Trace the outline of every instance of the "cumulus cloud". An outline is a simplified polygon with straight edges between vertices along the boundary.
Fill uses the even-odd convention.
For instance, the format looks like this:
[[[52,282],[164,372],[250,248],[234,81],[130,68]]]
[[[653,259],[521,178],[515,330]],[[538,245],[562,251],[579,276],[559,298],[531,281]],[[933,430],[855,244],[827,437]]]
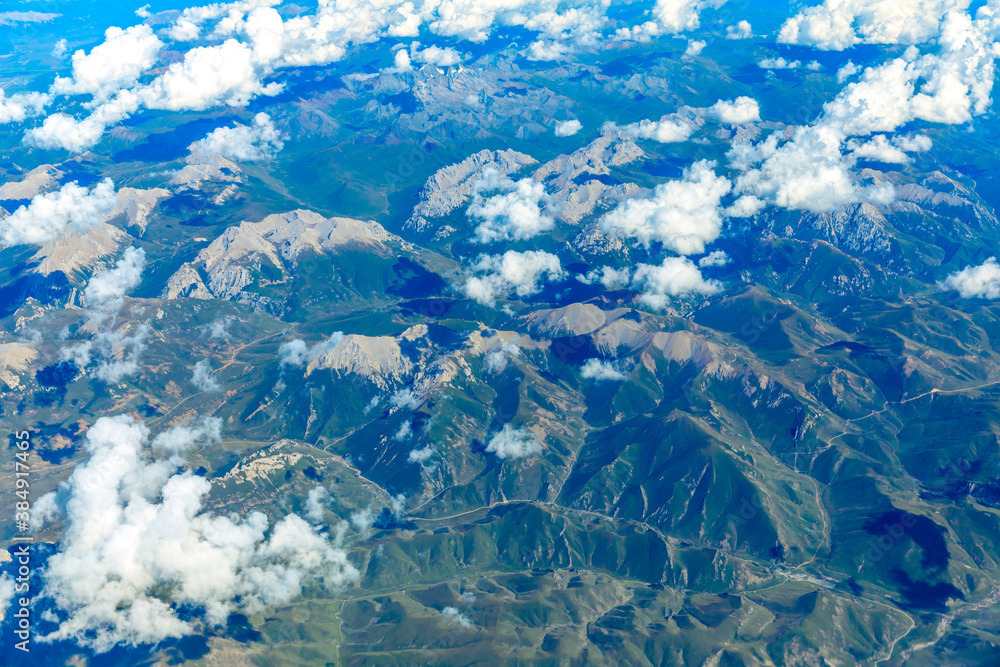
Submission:
[[[845,139],[844,134],[833,127],[820,125],[798,128],[790,141],[779,146],[779,137],[775,134],[755,146],[735,145],[728,155],[735,167],[745,170],[736,180],[736,191],[754,198],[743,201],[744,213],[753,214],[760,203],[765,201],[784,208],[824,212],[838,209],[848,204],[866,200],[884,204],[892,200],[894,192],[891,186],[860,186],[856,184],[851,172],[855,159],[842,154],[841,147]]]
[[[836,74],[836,79],[838,84],[843,84],[848,79],[852,77],[861,71],[861,67],[860,67],[849,60],[846,64],[839,68]]]
[[[22,244],[44,244],[58,239],[70,232],[83,232],[95,225],[118,204],[113,181],[105,179],[89,189],[74,182],[66,184],[56,191],[35,196],[28,205],[22,205],[10,215],[0,221],[0,239],[5,247]]]
[[[279,365],[304,366],[309,362],[330,352],[343,340],[344,336],[342,332],[334,332],[325,340],[310,347],[300,339],[294,339],[279,346]]]
[[[946,289],[957,291],[962,298],[972,298],[995,299],[1000,298],[1000,266],[994,256],[986,260],[983,264],[976,266],[969,266],[948,276],[941,284]]]
[[[668,34],[673,34],[696,29],[700,26],[700,15],[705,9],[721,7],[727,0],[657,0],[652,12],[660,30]]]
[[[253,49],[244,43],[231,39],[218,46],[197,47],[187,52],[183,60],[171,64],[164,73],[138,91],[141,100],[149,109],[180,110],[202,110],[221,103],[233,106],[244,106],[254,97],[261,95],[274,95],[282,89],[276,84],[264,85],[260,79],[260,73]]]
[[[928,145],[924,139],[874,139],[868,143],[849,139],[896,131],[904,125],[919,120],[935,123],[962,124],[989,109],[995,73],[994,40],[1000,33],[1000,18],[985,10],[974,22],[967,14],[952,11],[941,20],[937,53],[921,54],[912,46],[902,56],[865,70],[858,80],[848,84],[834,99],[824,105],[822,115],[810,126],[799,128],[790,140],[784,143],[774,134],[756,146],[737,146],[729,153],[734,167],[748,171],[737,179],[737,192],[769,204],[816,211],[829,211],[863,200],[885,205],[894,197],[890,186],[859,184],[851,171],[857,159],[878,155],[895,161],[908,159],[903,153],[923,150]]]
[[[296,515],[285,516],[268,534],[268,518],[258,511],[244,517],[216,515],[204,509],[203,500],[211,489],[211,483],[187,470],[176,472],[184,462],[181,454],[197,442],[189,435],[205,436],[197,429],[170,439],[172,456],[149,442],[149,429],[126,415],[100,418],[88,431],[84,446],[90,457],[53,493],[39,500],[48,514],[61,521],[59,551],[51,556],[41,572],[43,587],[40,597],[49,600],[59,626],[42,641],[70,640],[102,654],[117,645],[140,646],[195,632],[194,620],[221,626],[232,612],[256,613],[268,605],[283,604],[300,597],[305,586],[313,583],[333,591],[357,581],[360,575],[343,550]]]
[[[930,41],[938,34],[941,20],[948,12],[967,9],[970,0],[913,0],[903,3],[892,0],[825,0],[822,5],[807,8],[784,23],[778,35],[779,43],[806,45],[825,50],[843,50],[858,44],[918,44]]]
[[[596,381],[625,381],[628,376],[623,364],[616,362],[604,360],[596,358],[591,358],[581,368],[581,377],[588,379],[592,379]]]
[[[652,121],[645,119],[639,122],[623,126],[618,126],[611,122],[605,124],[602,129],[606,132],[617,132],[628,137],[650,139],[662,143],[677,143],[687,141],[695,130],[694,126],[686,120],[665,117],[658,121]]]
[[[435,452],[432,446],[428,445],[425,447],[420,449],[410,450],[408,457],[408,462],[421,464],[421,465],[431,458]]]
[[[88,94],[101,98],[106,98],[123,87],[133,85],[144,71],[152,67],[164,45],[148,25],[138,25],[125,29],[110,27],[105,32],[105,41],[86,54],[83,50],[76,51],[72,57],[72,74],[70,78],[56,77],[51,89],[53,93],[64,95]]]
[[[698,56],[704,49],[707,45],[707,42],[703,40],[689,40],[686,47],[684,55],[690,57]]]
[[[185,9],[160,35],[172,41],[183,56],[166,64],[155,60],[161,46],[147,25],[111,29],[104,43],[80,58],[79,73],[58,83],[58,90],[66,93],[94,91],[96,106],[90,116],[78,121],[64,114],[52,116],[25,138],[33,146],[81,151],[97,143],[105,129],[142,109],[202,110],[219,105],[242,106],[260,95],[275,95],[284,88],[275,79],[280,69],[326,65],[342,59],[350,47],[389,38],[414,37],[424,33],[482,43],[500,26],[518,26],[538,36],[523,52],[531,60],[558,60],[574,53],[601,48],[607,41],[609,3],[605,0],[588,0],[568,6],[546,0],[427,2],[320,2],[314,12],[284,17],[274,7],[280,0],[247,0]],[[696,28],[700,11],[721,5],[725,0],[659,0],[651,13],[652,21],[616,32],[617,39],[647,40],[663,34]],[[397,56],[397,71],[405,71],[415,62],[430,62],[440,66],[457,64],[462,56],[453,48],[433,45]],[[183,43],[204,37],[218,42],[185,50]],[[132,47],[119,59],[114,58],[128,43]],[[105,69],[97,66],[103,60],[109,64]]]
[[[590,270],[587,274],[578,275],[576,278],[581,283],[588,284],[601,283],[606,289],[618,289],[628,286],[631,281],[631,270],[628,268],[617,268],[609,266],[602,267]]]
[[[269,115],[265,113],[258,113],[250,126],[238,124],[231,128],[225,127],[216,129],[205,137],[189,146],[192,160],[207,160],[217,155],[233,161],[259,161],[273,158],[284,147],[284,136],[274,125]]]
[[[283,86],[272,78],[284,68],[325,65],[343,58],[349,47],[388,38],[415,37],[425,30],[434,35],[484,42],[497,26],[519,26],[539,36],[526,50],[526,57],[536,60],[561,59],[572,53],[600,47],[607,23],[608,2],[593,0],[566,7],[536,0],[514,0],[510,2],[384,3],[366,2],[348,3],[320,2],[314,12],[285,18],[274,9],[279,0],[248,0],[185,9],[161,34],[176,42],[188,42],[206,36],[218,43],[181,50],[183,57],[157,69],[156,55],[162,46],[146,25],[110,30],[104,43],[93,49],[89,55],[79,54],[79,66],[72,79],[60,79],[56,89],[63,93],[94,92],[98,101],[107,98],[108,105],[99,105],[90,116],[74,123],[61,116],[26,137],[32,145],[81,151],[95,144],[106,128],[141,109],[202,110],[218,105],[243,106],[257,96],[278,94]],[[462,56],[453,48],[433,45],[407,53],[407,63],[397,52],[397,71],[404,71],[417,61],[443,66],[458,64]],[[695,7],[718,4],[718,0],[695,0]],[[155,73],[149,81],[141,81],[141,75]]]
[[[412,410],[416,410],[420,405],[422,401],[419,394],[408,388],[403,388],[395,392],[390,398],[390,404],[395,407]]]
[[[446,67],[459,64],[462,60],[462,56],[459,52],[452,48],[444,48],[434,45],[428,47],[420,50],[416,42],[411,45],[410,57],[412,61],[420,62],[434,65],[440,67]]]
[[[66,150],[74,152],[81,152],[97,144],[106,128],[105,124],[93,117],[89,117],[83,120],[78,120],[72,116],[60,112],[48,116],[41,125],[26,132],[23,140],[25,144],[48,150]]]
[[[313,488],[309,493],[305,504],[306,516],[312,523],[321,523],[325,517],[325,512],[330,500],[330,493],[324,486],[320,485]]]
[[[65,348],[61,352],[61,360],[72,361],[80,368],[87,368],[93,361],[94,365],[90,372],[91,376],[108,384],[117,384],[126,378],[138,374],[141,367],[139,361],[140,357],[146,346],[146,340],[150,332],[149,325],[139,324],[130,335],[126,329],[100,331],[90,340]]]
[[[552,215],[552,200],[542,183],[526,178],[516,181],[503,177],[494,169],[487,169],[474,186],[473,201],[467,211],[469,217],[480,221],[476,229],[476,240],[480,243],[491,243],[503,240],[525,240],[554,229],[555,221]],[[501,193],[486,197],[484,193],[499,191]]]
[[[207,359],[203,359],[196,363],[194,369],[191,381],[194,386],[201,392],[208,392],[217,391],[221,388],[218,382],[212,375],[212,371],[211,362]]]
[[[687,168],[680,180],[669,181],[657,186],[650,197],[626,200],[602,218],[600,224],[604,233],[621,238],[633,238],[647,247],[654,242],[660,242],[667,248],[679,254],[699,254],[705,251],[705,245],[718,238],[722,227],[721,199],[731,190],[731,181],[714,173],[715,162],[699,161]]]
[[[365,536],[369,535],[377,517],[373,507],[369,507],[355,511],[349,517],[351,524],[360,535]]]
[[[467,629],[474,627],[471,621],[462,613],[457,608],[448,606],[442,609],[442,614],[449,618],[452,623]]]
[[[537,293],[541,290],[540,281],[546,280],[553,281],[564,279],[565,275],[558,256],[542,251],[528,251],[522,252],[508,251],[502,255],[492,256],[481,256],[471,269],[474,273],[485,274],[468,278],[464,286],[465,295],[483,305],[494,306],[497,299],[507,295],[512,291],[519,297],[526,297]]]
[[[94,273],[84,290],[84,299],[88,307],[89,326],[98,330],[92,338],[63,349],[60,356],[63,361],[73,361],[78,368],[85,369],[93,364],[89,375],[108,384],[117,384],[127,377],[135,376],[140,370],[139,359],[146,346],[146,340],[150,332],[149,325],[143,324],[133,327],[127,325],[117,330],[111,328],[123,304],[123,297],[140,284],[145,262],[145,252],[133,247],[128,249],[113,268]]]
[[[671,297],[683,297],[695,294],[710,295],[720,292],[723,286],[716,280],[705,280],[697,266],[690,260],[684,257],[668,257],[659,265],[638,264],[633,281],[633,287],[644,291],[639,298],[640,302],[654,309],[660,310],[666,307]]]
[[[778,57],[776,58],[764,58],[758,62],[758,66],[763,69],[773,70],[776,69],[796,69],[801,66],[801,62],[797,60],[789,61],[782,57]]]
[[[745,20],[741,20],[734,26],[727,26],[726,31],[726,38],[734,40],[748,39],[753,36],[751,24]]]
[[[866,69],[859,80],[850,84],[833,100],[824,105],[823,122],[839,127],[845,134],[863,136],[876,132],[890,132],[909,122],[922,120],[934,123],[961,124],[986,111],[990,107],[995,70],[989,35],[985,34],[990,24],[973,23],[965,14],[949,14],[943,22],[939,53],[920,56],[913,50],[880,66]]]
[[[228,317],[220,317],[212,321],[208,328],[209,336],[213,339],[217,339],[224,340],[229,338],[229,333],[228,329],[232,319]]]
[[[401,48],[394,54],[394,70],[398,72],[409,72],[413,71],[412,61],[409,54],[405,49]]]
[[[401,442],[407,440],[412,434],[412,422],[407,421],[402,424],[393,437],[394,441]]]
[[[139,285],[146,258],[144,250],[130,247],[116,263],[114,268],[96,273],[88,282],[84,291],[84,298],[88,307],[102,309],[116,309],[120,307],[122,300],[126,294]]]
[[[760,111],[758,102],[751,97],[741,96],[732,101],[720,100],[714,105],[707,109],[707,114],[722,123],[733,125],[742,125],[760,121]]]
[[[572,136],[579,132],[582,128],[582,125],[580,121],[575,119],[565,121],[557,122],[554,130],[555,136],[560,137]]]
[[[40,115],[52,99],[51,95],[44,93],[32,92],[15,94],[8,97],[2,89],[0,89],[0,125],[15,122],[22,122],[30,117]]]
[[[932,145],[931,139],[923,135],[898,136],[891,139],[879,134],[864,142],[854,139],[848,141],[845,145],[853,157],[897,164],[906,164],[910,162],[909,152],[923,152],[930,149]]]
[[[494,373],[499,373],[506,369],[508,362],[512,359],[516,359],[520,354],[520,348],[515,345],[513,341],[509,343],[500,339],[493,345],[488,350],[484,356],[484,368],[487,372]]]
[[[495,434],[490,440],[486,448],[487,452],[493,454],[501,459],[516,459],[530,457],[541,452],[542,446],[530,431],[525,428],[513,428],[510,424],[506,424],[501,431]]]
[[[699,260],[698,265],[701,268],[723,266],[729,263],[731,260],[725,252],[720,250],[715,250]]]

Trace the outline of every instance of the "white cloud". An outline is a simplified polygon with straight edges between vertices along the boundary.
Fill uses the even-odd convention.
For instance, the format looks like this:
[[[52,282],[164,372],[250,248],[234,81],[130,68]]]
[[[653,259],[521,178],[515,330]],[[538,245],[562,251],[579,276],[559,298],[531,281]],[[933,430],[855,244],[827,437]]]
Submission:
[[[0,577],[0,618],[4,617],[4,613],[9,607],[11,602],[15,596],[16,590],[16,585],[14,580],[8,573],[3,573]]]
[[[408,72],[413,71],[413,68],[410,56],[408,52],[405,48],[401,48],[394,54],[394,69],[398,72]]]
[[[910,162],[909,152],[922,152],[930,149],[932,145],[931,139],[923,135],[904,135],[895,137],[891,140],[881,133],[864,142],[854,139],[848,141],[845,145],[853,157],[880,161],[885,163],[906,164]]]
[[[618,126],[610,122],[605,124],[602,130],[606,132],[612,132],[616,131],[627,137],[650,139],[662,143],[677,143],[687,141],[691,136],[695,128],[685,120],[676,120],[665,117],[658,121],[643,120],[639,122],[623,126]]]
[[[283,365],[301,366],[307,362],[308,347],[306,343],[300,339],[295,339],[279,345],[279,364]]]
[[[629,285],[631,281],[631,269],[627,268],[616,269],[610,266],[604,266],[590,271],[586,274],[578,275],[576,278],[578,281],[588,285],[599,281],[606,289],[619,289]]]
[[[314,523],[321,523],[325,517],[325,512],[330,500],[330,493],[324,486],[320,485],[313,488],[308,494],[305,506],[306,510],[306,517]]]
[[[723,123],[733,125],[742,125],[760,121],[760,111],[758,102],[751,97],[741,96],[732,101],[720,100],[706,111],[708,115]]]
[[[412,450],[408,454],[408,462],[422,464],[431,458],[435,452],[432,446],[428,445],[425,448]]]
[[[22,122],[30,117],[40,115],[52,99],[51,95],[44,93],[32,92],[15,94],[7,97],[3,89],[0,89],[0,125],[15,122]]]
[[[395,407],[412,410],[416,410],[422,402],[421,397],[411,389],[407,388],[403,388],[395,392],[390,398],[390,404]]]
[[[726,38],[735,40],[748,39],[753,36],[751,24],[745,20],[741,20],[734,26],[728,26],[726,29]]]
[[[190,610],[212,625],[221,625],[236,609],[255,614],[268,605],[285,604],[300,596],[309,581],[334,591],[358,580],[360,572],[348,561],[346,553],[294,514],[283,518],[267,536],[268,520],[261,512],[252,512],[244,518],[214,514],[203,509],[203,500],[212,485],[189,471],[175,472],[184,462],[180,455],[160,459],[148,444],[149,430],[126,415],[100,418],[88,431],[84,447],[90,456],[44,504],[64,518],[57,551],[41,570],[44,587],[40,597],[50,600],[59,625],[43,641],[70,640],[102,654],[117,645],[152,644],[194,632]],[[183,618],[177,612],[182,605],[188,611]]]
[[[941,284],[944,288],[957,291],[962,298],[973,298],[996,299],[1000,298],[1000,266],[995,257],[991,257],[982,264],[977,266],[969,266],[948,276]]]
[[[201,34],[201,28],[208,22],[222,19],[216,31],[219,35],[230,34],[245,17],[247,13],[257,8],[266,8],[280,4],[282,0],[239,0],[228,3],[215,3],[203,6],[187,7],[167,31],[168,36],[172,39],[179,41],[191,41],[199,38]]]
[[[147,4],[135,10],[135,15],[140,18],[148,18],[152,16],[152,14],[149,10],[150,5]]]
[[[217,155],[233,161],[259,161],[273,158],[284,146],[284,137],[279,129],[275,127],[269,115],[265,113],[258,113],[250,126],[238,124],[231,128],[227,127],[218,128],[202,139],[192,144],[189,148],[192,160],[207,160]]]
[[[81,152],[97,144],[107,126],[92,116],[82,120],[78,120],[66,113],[56,113],[46,117],[41,126],[32,129],[26,132],[23,140],[25,144],[48,150],[67,150],[73,152]]]
[[[766,202],[753,195],[743,195],[735,200],[730,206],[725,209],[725,216],[741,218],[750,217],[756,214],[766,206]]]
[[[843,84],[848,79],[852,77],[861,71],[861,67],[855,64],[851,61],[849,61],[839,69],[836,74],[836,79],[838,84]]]
[[[363,536],[367,536],[371,530],[377,517],[373,508],[370,506],[364,509],[358,510],[352,513],[349,518],[351,523],[357,532]]]
[[[506,369],[509,361],[520,356],[520,349],[512,342],[509,343],[500,339],[488,350],[484,356],[484,367],[487,372],[494,373],[499,373]]]
[[[795,69],[801,66],[801,62],[797,60],[789,61],[782,57],[778,57],[776,58],[764,58],[758,62],[758,66],[763,69],[773,70],[776,69]]]
[[[259,79],[259,72],[252,49],[245,44],[231,39],[218,46],[194,48],[186,53],[183,61],[172,63],[165,72],[139,91],[140,99],[149,109],[182,110],[203,110],[221,103],[233,106],[245,106],[253,96],[275,94],[281,90],[280,86],[274,85],[265,86]]]
[[[524,240],[532,238],[555,227],[555,221],[550,212],[552,201],[543,184],[527,177],[516,182],[500,176],[495,169],[487,169],[475,184],[473,201],[467,211],[469,217],[481,221],[476,230],[476,241],[480,243],[491,243],[502,240]],[[485,198],[483,193],[498,190],[502,192]]]
[[[707,42],[702,40],[689,40],[686,47],[684,55],[690,57],[694,57],[699,55],[707,45]]]
[[[91,372],[92,376],[109,384],[117,384],[127,377],[138,375],[140,369],[139,358],[146,346],[146,339],[150,331],[148,325],[142,324],[137,327],[135,332],[130,336],[122,331],[102,332],[93,337],[94,351],[98,356],[98,363]]]
[[[696,29],[700,26],[700,13],[709,8],[717,8],[722,6],[727,0],[657,0],[652,13],[663,32],[673,34]]]
[[[68,49],[68,43],[66,39],[60,39],[55,45],[51,54],[55,58],[62,58],[66,53]]]
[[[717,239],[722,229],[721,199],[731,190],[731,181],[714,173],[715,163],[703,160],[695,163],[685,170],[682,179],[670,181],[657,186],[650,197],[627,200],[603,217],[600,224],[605,233],[617,237],[634,238],[647,247],[654,242],[661,242],[669,249],[680,254],[699,254],[705,251],[705,245]]]
[[[221,317],[214,320],[209,326],[209,334],[212,339],[228,339],[229,335],[228,328],[231,322],[232,318],[226,317]]]
[[[450,0],[443,2],[320,2],[314,12],[284,18],[273,8],[280,0],[248,0],[186,9],[161,35],[178,43],[201,38],[213,21],[215,26],[206,37],[222,42],[188,49],[174,43],[184,56],[163,66],[162,61],[150,63],[159,47],[146,25],[110,32],[108,39],[80,60],[79,76],[58,85],[64,92],[95,90],[100,103],[89,117],[77,121],[64,114],[56,114],[26,136],[27,144],[80,151],[95,145],[106,128],[141,109],[202,110],[218,105],[243,106],[256,96],[279,94],[283,85],[273,80],[279,69],[324,65],[342,59],[350,46],[370,43],[385,38],[416,37],[424,31],[443,37],[452,37],[482,43],[500,26],[521,26],[539,37],[524,51],[528,58],[538,60],[562,59],[573,53],[601,48],[607,42],[607,0],[589,0],[566,7],[548,0]],[[658,0],[650,22],[617,31],[619,39],[645,39],[698,26],[698,13],[709,7],[719,7],[725,0]],[[410,60],[443,66],[459,63],[461,55],[453,48],[433,45],[406,55]],[[120,58],[113,58],[130,38],[135,44]],[[398,72],[410,66],[397,51]],[[133,82],[140,74],[151,75],[151,81]],[[101,58],[108,62],[108,68],[96,67]],[[114,91],[113,81],[123,86]]]
[[[698,265],[701,268],[723,266],[729,263],[731,260],[725,252],[720,250],[715,250],[699,260]]]
[[[910,0],[906,3],[895,0],[825,0],[822,5],[807,8],[784,23],[777,38],[779,43],[807,45],[826,50],[842,50],[858,44],[918,44],[930,41],[938,34],[940,22],[947,12],[967,9],[970,0]]]
[[[530,431],[525,428],[517,429],[506,423],[501,431],[495,434],[490,440],[486,448],[487,452],[495,455],[501,459],[515,459],[533,456],[541,452],[542,446]]]
[[[508,295],[513,290],[518,297],[526,297],[537,293],[541,289],[539,282],[546,279],[550,281],[562,280],[565,275],[557,256],[543,251],[528,251],[524,252],[508,251],[502,255],[494,256],[482,256],[470,269],[476,273],[485,273],[486,275],[469,277],[464,286],[464,294],[483,305],[493,306],[498,298]]]
[[[211,363],[207,358],[199,361],[195,364],[191,382],[200,392],[213,392],[220,390],[220,384],[212,375],[212,370]]]
[[[686,257],[667,257],[660,266],[643,264],[638,264],[632,285],[644,292],[639,298],[640,302],[654,309],[664,309],[672,297],[681,297],[696,294],[710,295],[720,292],[723,286],[716,280],[705,280],[697,266]]]
[[[96,273],[88,282],[84,292],[84,298],[88,307],[102,309],[109,308],[116,309],[120,307],[120,303],[124,296],[139,285],[145,264],[145,250],[130,247],[116,263],[114,268]]]
[[[435,65],[439,67],[446,67],[459,64],[462,60],[462,55],[454,49],[450,48],[444,48],[433,45],[420,50],[416,42],[411,45],[411,51],[410,56],[412,61],[420,62]]]
[[[68,232],[84,232],[97,223],[118,204],[113,181],[105,179],[90,189],[79,185],[75,182],[66,184],[56,191],[35,196],[27,206],[21,206],[10,215],[0,221],[0,238],[4,246],[23,244],[42,244],[59,239]]]
[[[597,358],[593,358],[588,360],[581,368],[581,377],[589,379],[593,379],[596,381],[625,381],[628,376],[620,363],[603,360]]]
[[[746,171],[737,178],[736,191],[756,198],[742,202],[750,215],[761,200],[784,208],[809,210],[820,212],[836,210],[848,204],[866,200],[886,204],[894,198],[891,186],[858,186],[852,177],[853,158],[844,156],[840,151],[845,136],[835,128],[823,125],[800,127],[790,140],[779,147],[777,134],[754,146],[737,145],[729,152],[734,167]]]
[[[144,24],[124,29],[112,26],[105,31],[105,41],[93,48],[88,55],[82,50],[76,51],[72,57],[72,78],[56,77],[51,90],[54,94],[73,95],[87,94],[102,98],[108,97],[122,87],[133,85],[142,73],[149,69],[157,60],[160,51],[164,45],[154,34],[152,28]]]
[[[412,421],[407,421],[402,424],[393,437],[394,441],[401,442],[408,439],[412,434]]]
[[[582,128],[582,125],[580,121],[575,119],[571,119],[566,121],[557,122],[554,130],[555,136],[560,137],[572,136],[579,132]]]
[[[97,361],[90,373],[91,376],[108,384],[117,384],[126,378],[138,374],[140,368],[139,359],[146,346],[146,339],[150,331],[148,325],[140,324],[130,336],[125,330],[103,330],[94,335],[92,339],[63,349],[60,354],[60,360],[72,361],[81,369],[87,368],[92,362]]]
[[[342,332],[334,332],[325,340],[309,348],[305,342],[300,339],[295,339],[279,346],[279,365],[301,366],[330,352],[343,340],[344,336]]]
[[[467,629],[474,627],[472,623],[463,613],[461,613],[457,608],[448,606],[442,610],[442,614],[450,618],[453,623]]]

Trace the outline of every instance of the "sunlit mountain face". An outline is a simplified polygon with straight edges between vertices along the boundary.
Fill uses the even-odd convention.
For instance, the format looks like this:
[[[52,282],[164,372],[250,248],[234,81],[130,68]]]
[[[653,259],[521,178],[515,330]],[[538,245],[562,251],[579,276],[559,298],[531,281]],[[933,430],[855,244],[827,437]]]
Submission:
[[[252,0],[215,4],[13,0],[0,7],[0,416],[7,446],[1,448],[0,663],[7,665],[933,665],[1000,665],[1000,263],[1000,163],[993,91],[1000,44],[1000,3],[939,0],[557,2],[553,0]]]

